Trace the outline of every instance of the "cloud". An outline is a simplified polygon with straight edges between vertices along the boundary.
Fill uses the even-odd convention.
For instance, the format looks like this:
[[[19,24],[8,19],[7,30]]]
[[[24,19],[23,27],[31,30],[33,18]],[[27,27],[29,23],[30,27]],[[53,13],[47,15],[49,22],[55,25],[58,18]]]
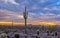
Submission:
[[[11,21],[11,20],[14,20],[14,21],[23,21],[23,15],[22,14],[19,14],[15,12],[7,11],[7,10],[0,10],[0,19],[2,21],[4,20],[4,21]],[[59,15],[45,15],[43,14],[43,15],[38,15],[34,13],[31,13],[29,12],[28,21],[32,22],[31,21],[38,21],[39,22],[39,21],[50,21],[51,22],[51,21],[59,21],[59,20],[55,20],[58,19],[60,17],[60,14]],[[55,19],[55,18],[57,18]],[[2,13],[3,13],[3,14]],[[2,15],[1,15],[2,14]]]
[[[1,0],[4,1],[5,3],[11,3],[11,4],[9,4],[8,5],[6,4],[6,7],[4,3],[2,7],[3,9],[7,9],[7,10],[2,10],[2,13],[0,13],[1,14],[0,16],[0,19],[2,19],[3,20],[5,18],[6,20],[10,20],[13,19],[14,21],[23,21],[23,15],[21,14],[24,11],[23,9],[24,9],[23,7],[26,5],[27,6],[27,10],[28,10],[29,16],[28,16],[28,21],[59,21],[57,20],[58,18],[60,19],[59,17],[60,17],[60,14],[59,14],[60,13],[60,6],[58,7],[55,2],[53,2],[53,5],[50,5],[50,4],[52,4],[51,2],[53,1],[49,2],[49,0],[21,0],[22,2],[15,2],[18,1],[18,0],[15,1],[15,0]],[[19,5],[19,6],[16,6],[16,5]],[[15,4],[13,5],[13,4]],[[47,6],[45,7],[45,6]],[[10,10],[8,11],[8,10]],[[4,13],[2,14],[2,13]],[[19,0],[20,1],[20,0]],[[47,1],[48,1],[48,2]],[[12,4],[12,5],[11,4]],[[48,6],[49,5],[49,6]],[[54,5],[55,5],[55,6]],[[15,11],[16,11],[16,12]],[[21,11],[22,11],[22,12]],[[58,12],[59,12],[59,13]],[[18,13],[19,13],[19,14]],[[56,18],[56,19],[55,19]]]
[[[42,16],[47,15],[56,15],[53,13],[48,12],[46,13],[40,12],[39,15],[44,15]]]
[[[44,3],[48,1],[49,0],[40,0],[40,3]]]
[[[49,7],[51,8],[47,7],[43,8],[43,10],[50,10],[50,11],[54,10],[59,11],[60,9],[59,7],[53,6],[54,7]]]
[[[6,3],[10,3],[13,4],[18,5],[20,4],[14,1],[16,0],[0,0]]]
[[[0,20],[7,20],[5,21],[9,20],[7,21],[16,20],[16,22],[18,18],[21,22],[21,19],[23,19],[23,15],[19,14],[18,14],[15,12],[8,11],[6,10],[1,10],[0,8]]]
[[[39,15],[40,14],[33,13],[29,13],[29,17],[31,17],[27,20],[32,21],[38,21],[38,22],[42,21],[46,21],[49,22],[47,21],[54,22],[60,21],[60,14],[56,15],[51,13],[45,14],[43,13]],[[59,20],[58,21],[58,19],[59,19]]]

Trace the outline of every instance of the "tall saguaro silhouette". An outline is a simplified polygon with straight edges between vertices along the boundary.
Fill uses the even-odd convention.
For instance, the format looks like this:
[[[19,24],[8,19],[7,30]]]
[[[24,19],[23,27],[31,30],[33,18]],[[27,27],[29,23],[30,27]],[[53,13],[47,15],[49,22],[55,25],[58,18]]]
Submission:
[[[25,22],[25,32],[27,35],[27,23],[28,13],[26,7],[25,8],[25,9],[23,13],[23,15]]]

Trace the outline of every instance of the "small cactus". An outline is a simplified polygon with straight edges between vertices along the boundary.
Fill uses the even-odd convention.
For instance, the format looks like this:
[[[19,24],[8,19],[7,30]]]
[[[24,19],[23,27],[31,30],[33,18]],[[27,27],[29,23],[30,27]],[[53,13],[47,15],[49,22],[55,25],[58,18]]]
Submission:
[[[7,38],[7,34],[3,33],[1,35],[0,33],[0,38]]]

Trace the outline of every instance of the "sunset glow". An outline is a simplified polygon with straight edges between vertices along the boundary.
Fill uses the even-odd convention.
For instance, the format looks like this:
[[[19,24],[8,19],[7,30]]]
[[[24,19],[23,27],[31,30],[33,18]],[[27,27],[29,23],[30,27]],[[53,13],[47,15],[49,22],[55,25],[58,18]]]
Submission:
[[[58,25],[54,22],[40,22],[40,25],[51,26]]]
[[[53,26],[57,24],[53,22],[27,22],[27,24],[38,25],[50,26]],[[12,22],[0,22],[0,25],[10,25],[8,26],[12,25]],[[16,25],[24,25],[24,22],[13,22],[14,27]]]

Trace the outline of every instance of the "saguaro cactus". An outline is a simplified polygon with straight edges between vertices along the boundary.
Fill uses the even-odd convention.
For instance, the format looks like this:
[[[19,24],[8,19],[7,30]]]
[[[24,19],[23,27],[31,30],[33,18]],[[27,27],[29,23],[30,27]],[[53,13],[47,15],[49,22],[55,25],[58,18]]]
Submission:
[[[25,33],[27,33],[27,23],[28,13],[26,9],[26,6],[25,9],[23,13],[23,15],[25,22]]]

